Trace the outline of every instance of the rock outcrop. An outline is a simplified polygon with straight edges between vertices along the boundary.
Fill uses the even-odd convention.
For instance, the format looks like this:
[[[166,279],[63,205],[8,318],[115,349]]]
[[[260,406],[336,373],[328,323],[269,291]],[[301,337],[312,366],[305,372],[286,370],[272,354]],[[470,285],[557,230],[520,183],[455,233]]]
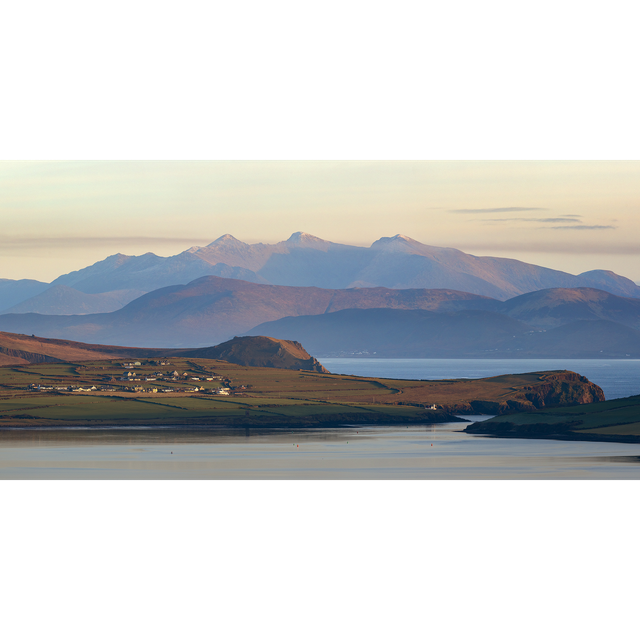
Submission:
[[[174,354],[184,357],[204,358],[224,360],[236,364],[247,366],[289,369],[311,371],[322,373],[329,373],[317,359],[309,355],[299,342],[279,339],[263,336],[245,336],[238,337],[213,347],[190,350],[176,350]]]
[[[63,360],[39,353],[34,353],[22,350],[0,347],[0,365],[4,363],[2,355],[7,356],[7,364],[13,364],[26,363],[30,364],[47,363],[56,363],[63,362]]]
[[[542,373],[539,378],[540,384],[523,386],[515,389],[508,399],[492,401],[488,400],[474,400],[447,404],[443,407],[451,413],[472,414],[488,414],[501,415],[514,412],[529,412],[546,407],[579,405],[605,401],[604,393],[600,387],[583,376],[571,371],[560,371],[549,373]]]

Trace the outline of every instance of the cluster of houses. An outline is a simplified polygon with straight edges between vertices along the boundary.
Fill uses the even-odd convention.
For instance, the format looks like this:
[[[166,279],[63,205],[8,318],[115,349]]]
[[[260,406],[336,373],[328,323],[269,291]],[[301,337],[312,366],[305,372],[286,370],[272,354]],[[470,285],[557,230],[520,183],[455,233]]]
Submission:
[[[29,391],[45,392],[50,391],[75,392],[89,392],[93,391],[112,392],[125,390],[131,392],[136,392],[155,393],[162,392],[166,393],[179,392],[187,393],[198,392],[204,392],[216,395],[230,395],[231,389],[228,387],[223,387],[212,389],[207,389],[204,387],[197,386],[185,388],[170,388],[144,387],[137,385],[120,389],[105,386],[97,387],[95,385],[87,386],[51,386],[31,384],[28,388]]]
[[[31,384],[28,388],[31,391],[38,391],[42,392],[47,391],[55,391],[78,392],[86,392],[99,390],[102,391],[108,391],[112,390],[115,391],[115,389],[102,387],[98,388],[95,386],[72,386],[74,385],[66,386],[51,386]]]
[[[126,391],[137,393],[205,392],[216,395],[230,395],[231,389],[228,385],[219,388],[207,389],[199,384],[202,381],[212,382],[219,381],[230,382],[221,376],[209,374],[195,375],[186,372],[181,374],[176,370],[169,372],[156,371],[152,373],[144,375],[130,369],[143,365],[140,361],[122,362],[120,366],[126,370],[118,379],[121,381],[137,383],[132,386],[127,385],[119,388],[104,385],[99,387],[93,386],[50,386],[39,384],[32,384],[27,388],[31,391],[74,392],[107,391],[107,392]],[[191,386],[181,386],[176,388],[146,387],[139,383],[156,381],[160,380],[164,382],[171,381],[184,383],[193,381],[198,384]],[[148,363],[158,366],[171,364],[168,360],[161,360]],[[117,378],[106,375],[105,382],[113,382]]]
[[[125,368],[132,368],[136,366],[142,366],[142,362],[138,361],[132,362],[124,362],[120,365]],[[148,363],[157,366],[167,366],[171,363],[167,360],[159,360],[157,361],[151,361]]]
[[[211,389],[206,389],[203,387],[196,386],[187,388],[162,388],[150,387],[134,386],[126,388],[126,390],[132,392],[155,393],[161,392],[162,393],[171,393],[178,392],[185,393],[204,392],[216,395],[230,395],[230,388],[226,387]]]
[[[124,368],[130,369],[134,367],[135,366],[141,366],[141,362],[137,361],[135,362],[129,362],[123,363],[120,365]]]

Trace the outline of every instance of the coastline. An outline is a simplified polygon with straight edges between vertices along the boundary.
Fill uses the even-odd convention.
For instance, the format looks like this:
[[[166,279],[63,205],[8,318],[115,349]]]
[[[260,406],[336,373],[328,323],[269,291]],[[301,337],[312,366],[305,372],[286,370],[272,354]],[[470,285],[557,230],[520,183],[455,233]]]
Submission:
[[[175,418],[163,420],[124,420],[119,422],[112,420],[51,420],[26,418],[11,421],[0,419],[0,431],[59,428],[63,429],[84,428],[100,429],[133,427],[134,428],[188,428],[192,427],[213,429],[226,427],[233,428],[263,428],[267,429],[290,428],[335,428],[351,426],[387,425],[392,426],[403,424],[440,424],[452,422],[468,422],[448,412],[434,411],[432,413],[414,416],[395,416],[388,414],[347,413],[335,415],[313,415],[302,417],[273,416],[273,418],[265,416],[257,417],[184,417],[177,426]]]
[[[542,435],[538,434],[513,433],[509,434],[505,433],[498,434],[494,433],[486,433],[471,431],[463,428],[462,432],[489,438],[502,439],[548,440],[565,441],[611,442],[616,443],[636,444],[640,443],[640,435],[629,435],[589,434],[582,434],[578,432],[559,433]]]
[[[640,443],[640,394],[590,405],[586,404],[569,407],[550,407],[531,412],[515,413],[494,417],[484,422],[470,424],[464,429],[465,433],[490,437],[576,441]]]

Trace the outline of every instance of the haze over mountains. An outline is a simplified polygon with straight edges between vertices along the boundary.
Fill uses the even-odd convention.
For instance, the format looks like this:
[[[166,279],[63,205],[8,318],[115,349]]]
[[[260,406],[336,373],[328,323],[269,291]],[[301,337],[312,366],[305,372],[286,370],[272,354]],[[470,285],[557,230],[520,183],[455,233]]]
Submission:
[[[82,298],[75,293],[94,294],[113,293],[110,305],[125,304],[135,292],[145,293],[171,285],[184,285],[200,277],[211,275],[257,283],[305,287],[311,286],[333,289],[365,287],[448,289],[505,300],[524,293],[552,288],[593,287],[621,296],[640,298],[640,287],[625,277],[603,270],[593,270],[577,276],[511,259],[473,256],[455,249],[429,246],[401,235],[380,239],[368,247],[351,246],[326,241],[306,233],[296,232],[286,241],[273,244],[246,244],[226,234],[205,247],[194,247],[177,255],[164,258],[150,253],[139,256],[114,255],[85,268],[59,277],[49,284],[31,280],[0,280],[0,313],[32,312],[50,314],[97,313],[115,309],[105,308],[106,298]],[[33,298],[54,287],[58,287],[54,295]],[[29,306],[20,305],[29,299]]]
[[[599,290],[582,288],[578,289],[552,289],[523,295],[504,302],[477,298],[441,306],[436,311],[385,309],[350,309],[322,315],[289,317],[259,325],[250,331],[251,335],[287,336],[291,339],[303,341],[310,352],[318,357],[346,355],[362,352],[381,357],[565,357],[569,358],[640,357],[640,300],[619,297]]]
[[[0,330],[60,339],[153,348],[201,348],[241,335],[264,335],[303,342],[313,356],[360,352],[392,357],[640,357],[640,288],[626,278],[607,271],[591,271],[577,276],[509,259],[475,257],[456,250],[427,246],[400,235],[381,239],[368,248],[336,244],[298,232],[282,243],[249,245],[227,235],[204,247],[196,247],[168,259],[149,254],[135,257],[118,254],[80,270],[59,277],[50,284],[29,280],[16,281],[0,280]]]
[[[258,324],[288,316],[319,314],[350,308],[442,309],[456,309],[473,299],[477,305],[490,304],[496,301],[467,293],[436,290],[398,290],[379,288],[340,290],[255,284],[240,280],[205,276],[188,284],[166,287],[141,296],[121,309],[111,313],[68,316],[34,314],[0,314],[0,330],[88,342],[150,347],[199,347],[220,343],[236,335],[243,335]]]
[[[594,289],[554,289],[525,294],[506,301],[448,290],[367,288],[342,290],[257,284],[207,275],[188,284],[163,288],[137,298],[123,308],[111,313],[65,316],[30,314],[0,314],[0,330],[48,337],[104,344],[124,344],[140,347],[204,347],[225,341],[237,335],[267,335],[275,338],[302,342],[315,357],[365,351],[382,357],[640,357],[640,299],[625,298]]]

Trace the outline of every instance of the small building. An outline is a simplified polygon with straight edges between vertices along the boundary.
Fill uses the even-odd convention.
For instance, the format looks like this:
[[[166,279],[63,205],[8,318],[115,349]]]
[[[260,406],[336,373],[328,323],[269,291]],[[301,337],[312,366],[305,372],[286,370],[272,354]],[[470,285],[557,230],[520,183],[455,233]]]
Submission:
[[[216,395],[223,395],[227,396],[230,394],[230,390],[227,388],[220,388],[213,390],[213,392]]]

